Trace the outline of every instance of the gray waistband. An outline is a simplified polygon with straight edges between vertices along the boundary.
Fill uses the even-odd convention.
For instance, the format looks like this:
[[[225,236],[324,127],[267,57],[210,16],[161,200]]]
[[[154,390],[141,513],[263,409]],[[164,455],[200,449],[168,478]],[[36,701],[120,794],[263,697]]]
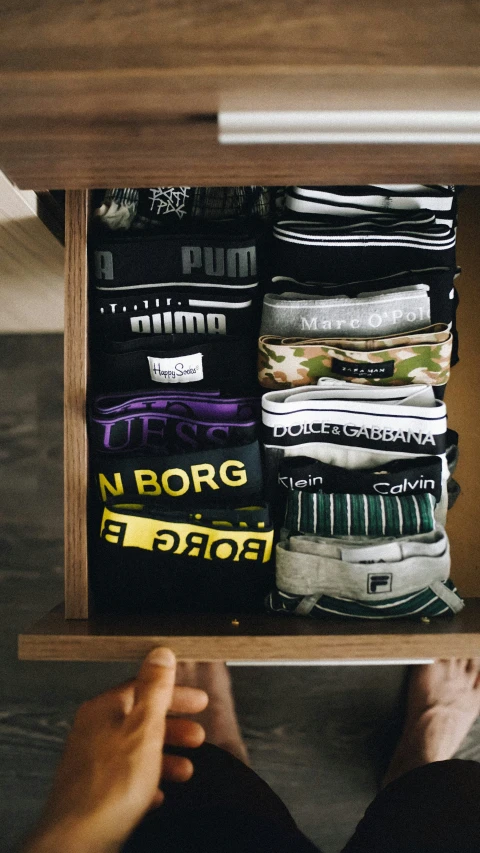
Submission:
[[[322,402],[335,400],[349,402],[355,401],[402,407],[418,407],[435,408],[440,401],[436,401],[431,386],[424,385],[396,386],[385,387],[381,386],[355,385],[345,380],[324,377],[319,379],[317,385],[309,388],[302,387],[277,391],[266,392],[262,398],[262,403],[270,412],[278,412],[294,410],[298,402],[314,403],[321,408]]]
[[[447,535],[442,525],[437,525],[433,531],[412,536],[396,538],[390,537],[372,539],[367,537],[325,538],[309,534],[290,537],[287,547],[289,551],[337,559],[343,562],[356,563],[399,562],[410,557],[427,555],[432,556],[443,554],[448,546]]]
[[[310,332],[317,333],[324,337],[339,337],[339,333],[344,333],[346,337],[352,334],[360,337],[373,335],[383,336],[415,329],[430,322],[430,303],[427,285],[414,285],[384,291],[361,294],[353,299],[346,296],[334,296],[318,297],[292,293],[287,293],[282,295],[270,294],[265,295],[262,314],[261,335],[297,336]]]
[[[438,538],[433,542],[418,542],[418,537],[412,537],[412,543],[403,540],[400,547],[407,556],[400,559],[374,561],[375,548],[379,556],[383,546],[366,546],[364,556],[369,562],[350,561],[329,556],[288,549],[289,542],[278,543],[276,550],[276,582],[279,589],[291,594],[309,596],[329,595],[333,597],[343,597],[371,603],[414,593],[435,583],[447,580],[450,572],[450,555],[448,539],[442,528],[437,528]],[[356,547],[353,554],[358,557],[362,549]],[[394,548],[389,555],[394,557]],[[349,548],[344,548],[345,555]]]

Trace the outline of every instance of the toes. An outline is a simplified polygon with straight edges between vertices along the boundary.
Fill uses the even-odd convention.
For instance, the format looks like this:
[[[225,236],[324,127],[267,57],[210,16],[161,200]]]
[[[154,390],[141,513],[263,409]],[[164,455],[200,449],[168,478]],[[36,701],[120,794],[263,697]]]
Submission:
[[[469,658],[465,663],[465,667],[464,671],[466,676],[469,680],[473,688],[476,688],[480,671],[480,659],[476,658]]]

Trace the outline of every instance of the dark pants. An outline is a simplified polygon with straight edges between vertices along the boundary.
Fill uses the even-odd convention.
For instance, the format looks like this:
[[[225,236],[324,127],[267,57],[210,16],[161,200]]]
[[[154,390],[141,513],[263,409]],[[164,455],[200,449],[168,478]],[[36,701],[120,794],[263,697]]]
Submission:
[[[318,848],[301,833],[283,802],[257,774],[228,753],[210,744],[205,744],[197,750],[181,750],[182,754],[192,756],[196,772],[189,783],[164,786],[166,798],[163,806],[147,815],[124,847],[124,853],[251,853],[318,853]],[[472,761],[450,760],[427,765],[409,772],[389,785],[376,796],[343,853],[480,853],[480,764]]]

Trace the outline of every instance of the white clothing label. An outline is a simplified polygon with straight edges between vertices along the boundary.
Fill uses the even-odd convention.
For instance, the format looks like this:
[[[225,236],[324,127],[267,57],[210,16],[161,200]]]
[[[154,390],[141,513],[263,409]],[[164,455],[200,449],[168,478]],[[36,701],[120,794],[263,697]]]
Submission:
[[[186,383],[199,381],[204,378],[202,360],[204,356],[200,353],[182,356],[178,356],[171,358],[160,358],[147,356],[152,380],[161,383]]]
[[[341,560],[345,562],[354,563],[368,563],[397,562],[403,560],[402,546],[396,543],[388,542],[381,546],[379,545],[372,547],[367,546],[359,548],[341,548]]]

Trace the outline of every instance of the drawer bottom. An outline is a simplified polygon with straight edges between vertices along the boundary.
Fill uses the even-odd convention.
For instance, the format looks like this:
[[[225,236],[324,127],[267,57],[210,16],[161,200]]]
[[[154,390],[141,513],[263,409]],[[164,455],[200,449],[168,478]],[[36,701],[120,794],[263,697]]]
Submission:
[[[19,656],[21,660],[120,661],[141,659],[154,645],[169,645],[181,660],[276,661],[346,661],[449,658],[454,657],[480,657],[480,598],[467,599],[465,610],[453,617],[437,618],[430,621],[407,619],[372,624],[364,621],[333,620],[323,623],[263,614],[234,614],[230,615],[188,614],[153,616],[133,616],[95,615],[87,620],[65,620],[63,604],[55,608],[19,638]]]

